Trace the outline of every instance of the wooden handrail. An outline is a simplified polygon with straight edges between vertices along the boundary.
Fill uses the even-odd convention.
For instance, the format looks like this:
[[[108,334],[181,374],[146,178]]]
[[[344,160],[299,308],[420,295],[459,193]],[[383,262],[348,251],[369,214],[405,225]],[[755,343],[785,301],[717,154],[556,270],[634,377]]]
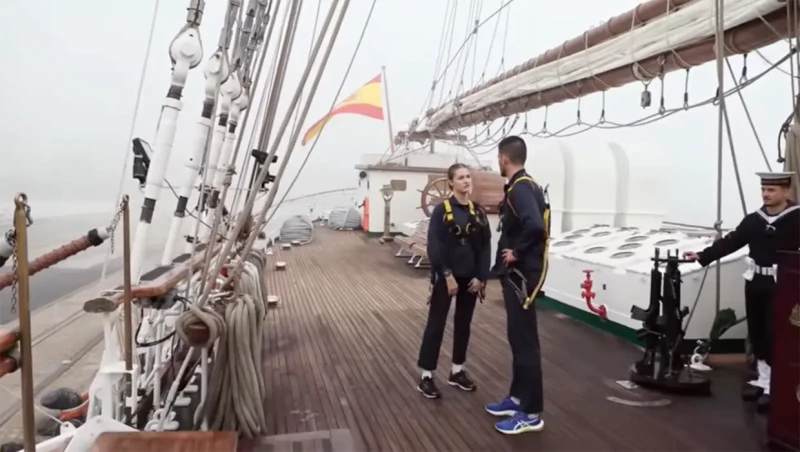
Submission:
[[[131,287],[132,299],[151,298],[163,295],[186,279],[188,271],[192,274],[201,268],[205,258],[205,252],[196,252],[194,256],[182,262],[175,264],[173,268],[153,280]],[[13,351],[9,353],[16,346],[19,339],[19,333],[17,329],[7,330],[0,329],[0,377],[17,370],[19,360]],[[84,302],[83,311],[92,313],[113,312],[123,302],[123,293],[118,293],[111,297],[105,298],[97,298]],[[220,244],[213,244],[212,257],[216,257],[221,249]]]
[[[132,287],[132,296],[134,299],[139,298],[144,298],[155,297],[163,295],[182,281],[190,270],[192,274],[202,266],[205,258],[205,252],[196,252],[192,258],[178,264],[172,269],[156,278],[155,280],[136,285]],[[220,246],[215,244],[211,254],[213,258],[220,252]]]
[[[172,268],[155,279],[151,281],[147,281],[136,285],[131,288],[132,299],[151,298],[162,296],[177,285],[187,277],[187,272],[192,274],[202,267],[205,257],[205,252],[196,252],[193,257],[177,264]],[[113,311],[121,303],[123,298],[122,293],[118,293],[111,297],[95,299],[87,301],[84,305],[84,311],[89,312],[106,312]],[[214,258],[222,248],[217,243],[211,252]]]
[[[132,287],[132,299],[157,297],[165,294],[186,278],[188,271],[195,272],[202,266],[205,256],[205,252],[196,252],[194,257],[177,264],[171,269],[153,280],[136,285]],[[84,303],[84,312],[104,312],[113,311],[123,301],[121,293],[108,298],[94,299]],[[0,355],[16,346],[18,339],[18,329],[0,329]],[[222,248],[216,243],[211,256],[216,256]],[[106,306],[102,309],[97,309],[98,299]],[[1,366],[6,361],[0,361]],[[87,310],[88,303],[91,307]]]

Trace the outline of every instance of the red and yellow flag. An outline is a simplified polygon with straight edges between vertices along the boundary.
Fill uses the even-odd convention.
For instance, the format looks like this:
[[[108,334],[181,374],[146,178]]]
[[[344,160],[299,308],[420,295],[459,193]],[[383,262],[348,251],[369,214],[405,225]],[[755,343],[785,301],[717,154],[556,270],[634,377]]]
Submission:
[[[365,84],[337,105],[328,113],[310,127],[303,136],[302,145],[304,145],[318,134],[329,120],[336,115],[341,114],[356,114],[373,118],[383,120],[382,95],[381,88],[382,76],[379,74]]]

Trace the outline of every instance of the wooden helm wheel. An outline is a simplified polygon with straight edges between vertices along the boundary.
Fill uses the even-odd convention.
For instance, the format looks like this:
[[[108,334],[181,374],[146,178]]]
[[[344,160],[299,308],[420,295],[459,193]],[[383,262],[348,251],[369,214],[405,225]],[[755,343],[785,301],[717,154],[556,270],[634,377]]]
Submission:
[[[444,200],[450,197],[452,193],[449,184],[447,177],[439,177],[430,181],[424,190],[420,190],[421,194],[420,207],[427,217],[430,217],[435,206],[439,204]]]

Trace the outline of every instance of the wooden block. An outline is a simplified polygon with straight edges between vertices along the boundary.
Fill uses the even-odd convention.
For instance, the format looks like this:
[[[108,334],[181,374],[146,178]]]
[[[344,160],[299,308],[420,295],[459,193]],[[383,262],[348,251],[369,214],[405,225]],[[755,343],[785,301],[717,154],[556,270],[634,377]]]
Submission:
[[[237,432],[218,432],[180,431],[178,432],[109,432],[101,434],[95,441],[90,452],[236,452],[238,437]]]

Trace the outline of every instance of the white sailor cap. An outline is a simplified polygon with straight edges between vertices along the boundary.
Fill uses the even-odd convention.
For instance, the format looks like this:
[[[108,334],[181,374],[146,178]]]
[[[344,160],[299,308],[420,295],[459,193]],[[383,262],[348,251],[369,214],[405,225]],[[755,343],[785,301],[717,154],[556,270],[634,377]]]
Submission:
[[[792,180],[795,174],[794,172],[763,172],[755,174],[761,179],[761,185],[776,186],[791,186]]]

